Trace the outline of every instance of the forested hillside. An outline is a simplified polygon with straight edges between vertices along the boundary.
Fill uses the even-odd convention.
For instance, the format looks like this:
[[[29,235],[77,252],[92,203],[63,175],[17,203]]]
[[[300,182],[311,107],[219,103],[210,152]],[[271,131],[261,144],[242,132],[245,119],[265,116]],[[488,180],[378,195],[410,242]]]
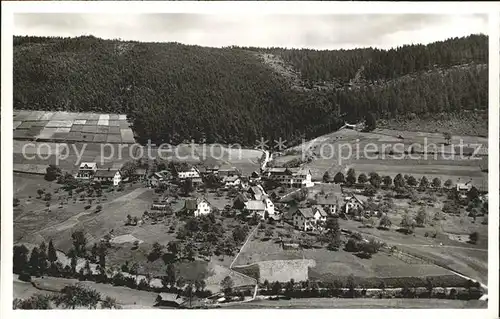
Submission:
[[[94,37],[58,38],[14,37],[14,109],[86,111],[128,113],[141,143],[150,138],[156,142],[206,138],[208,142],[222,142],[254,145],[256,139],[285,139],[289,141],[315,137],[335,130],[346,120],[359,120],[369,111],[382,120],[402,115],[417,117],[437,113],[459,113],[464,110],[487,109],[488,92],[487,49],[487,36],[477,35],[465,38],[454,39],[425,46],[409,46],[387,51],[364,49],[345,51],[329,51],[241,48],[233,47],[220,49],[169,43],[146,43],[103,40]],[[280,73],[261,60],[260,53],[276,55],[298,71],[305,86],[303,90],[291,86]],[[336,85],[318,89],[316,84],[333,81]]]

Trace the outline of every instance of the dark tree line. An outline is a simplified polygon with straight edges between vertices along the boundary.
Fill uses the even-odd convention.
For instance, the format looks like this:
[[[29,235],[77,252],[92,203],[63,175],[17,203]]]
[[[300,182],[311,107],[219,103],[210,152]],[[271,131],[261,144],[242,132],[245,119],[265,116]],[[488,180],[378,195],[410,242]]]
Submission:
[[[362,119],[368,110],[380,119],[409,114],[422,115],[442,112],[451,113],[469,109],[487,109],[487,68],[481,65],[487,63],[487,36],[478,35],[421,46],[407,46],[389,51],[369,49],[331,51],[258,49],[279,54],[297,68],[308,81],[333,80],[345,82],[359,75],[367,80],[364,85],[350,89],[317,91],[295,90],[281,77],[260,61],[251,48],[209,48],[171,43],[142,43],[100,39],[93,37],[63,38],[14,37],[14,109],[24,109],[127,113],[140,142],[150,139],[155,143],[168,142],[178,143],[191,139],[223,143],[238,143],[252,146],[262,137],[270,140],[284,138],[290,144],[336,130],[346,121]],[[369,84],[380,78],[385,84]]]

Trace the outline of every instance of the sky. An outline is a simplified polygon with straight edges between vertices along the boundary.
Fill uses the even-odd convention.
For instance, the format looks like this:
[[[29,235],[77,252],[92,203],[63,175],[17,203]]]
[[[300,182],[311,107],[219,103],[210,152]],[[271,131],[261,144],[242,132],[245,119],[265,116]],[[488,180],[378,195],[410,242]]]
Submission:
[[[92,35],[106,39],[117,39],[150,42],[176,42],[214,47],[220,47],[233,45],[242,46],[303,48],[322,49],[350,49],[358,47],[374,47],[387,49],[407,44],[425,44],[450,38],[465,36],[476,33],[487,33],[488,23],[486,15],[400,14],[356,14],[330,15],[285,15],[269,14],[265,15],[247,14],[228,15],[163,13],[153,14],[100,14],[88,13],[84,14],[72,13],[25,13],[14,15],[14,35],[50,36],[71,36]]]

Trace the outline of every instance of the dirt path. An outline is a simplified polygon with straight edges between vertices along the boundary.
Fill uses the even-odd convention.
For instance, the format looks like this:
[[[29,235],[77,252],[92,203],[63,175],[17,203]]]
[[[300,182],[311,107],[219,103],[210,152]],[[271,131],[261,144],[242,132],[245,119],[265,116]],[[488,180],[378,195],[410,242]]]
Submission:
[[[250,233],[247,237],[246,241],[244,243],[241,247],[238,253],[230,265],[229,267],[232,271],[232,268],[233,266],[240,254],[243,250],[245,246],[251,238],[260,225],[260,221],[259,223]]]

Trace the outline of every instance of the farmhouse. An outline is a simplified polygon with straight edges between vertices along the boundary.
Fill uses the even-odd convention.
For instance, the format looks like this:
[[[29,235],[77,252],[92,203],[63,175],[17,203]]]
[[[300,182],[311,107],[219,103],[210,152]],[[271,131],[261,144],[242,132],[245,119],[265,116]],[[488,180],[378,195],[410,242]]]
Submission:
[[[244,210],[251,214],[252,215],[256,214],[262,217],[265,215],[266,205],[263,201],[255,200],[250,200],[246,202],[245,203]]]
[[[186,300],[185,298],[177,294],[169,293],[160,293],[157,297],[156,302],[157,302],[156,306],[172,307],[179,308]]]
[[[337,211],[339,207],[341,207],[342,203],[342,199],[341,197],[334,194],[328,194],[328,195],[321,197],[320,197],[316,200],[317,204],[323,208],[327,213],[333,215],[337,214]]]
[[[237,175],[234,175],[230,176],[224,176],[224,179],[223,177],[222,182],[225,188],[229,188],[241,185],[241,180]]]
[[[94,162],[82,162],[79,167],[79,169],[75,178],[77,179],[86,180],[91,180],[95,174],[97,170],[97,164]]]
[[[200,177],[200,173],[196,167],[192,167],[191,169],[183,171],[179,171],[178,174],[178,178],[182,180],[187,179],[199,179]]]
[[[227,166],[223,166],[218,169],[218,175],[222,177],[227,176],[231,176],[240,175],[240,172],[234,167]]]
[[[314,218],[316,221],[317,222],[326,222],[326,219],[328,215],[324,209],[320,206],[318,205],[316,205],[312,207],[314,214]]]
[[[350,194],[350,195],[345,197],[345,203],[346,201],[345,208],[345,213],[347,214],[353,209],[363,209],[364,207],[364,202],[358,197],[354,194]]]
[[[191,214],[197,217],[197,216],[210,214],[212,210],[212,208],[210,204],[205,198],[199,197],[195,199],[187,199],[185,202],[184,210],[187,214]]]
[[[308,231],[317,229],[321,227],[320,224],[326,221],[327,214],[320,205],[314,205],[316,206],[305,208],[298,208],[293,212],[292,217],[292,222],[294,227],[300,230]]]
[[[312,176],[309,169],[301,168],[271,168],[267,170],[267,176],[269,179],[279,183],[284,186],[292,188],[312,187],[314,185],[311,180]]]
[[[147,179],[148,169],[146,168],[138,168],[131,174],[130,178],[134,180],[143,181]]]
[[[153,187],[155,187],[163,183],[166,183],[171,177],[171,175],[169,171],[165,170],[158,172],[156,172],[152,175],[149,178],[149,184]]]
[[[292,219],[293,217],[293,226],[297,229],[307,231],[315,229],[315,221],[313,212],[312,208],[298,208],[293,214]]]
[[[253,171],[250,176],[250,182],[257,182],[261,180],[261,176],[260,176],[259,172],[255,171]]]
[[[107,169],[103,169],[97,170],[94,176],[94,181],[97,181],[103,184],[112,184],[113,186],[117,186],[121,183],[122,179],[122,176],[119,170],[113,170],[109,168]]]
[[[267,213],[269,217],[274,216],[275,212],[273,203],[270,199],[266,198],[265,199],[259,200],[249,200],[245,202],[244,206],[244,210],[245,210],[253,215],[253,214],[257,214],[262,218],[260,219],[265,219]]]

